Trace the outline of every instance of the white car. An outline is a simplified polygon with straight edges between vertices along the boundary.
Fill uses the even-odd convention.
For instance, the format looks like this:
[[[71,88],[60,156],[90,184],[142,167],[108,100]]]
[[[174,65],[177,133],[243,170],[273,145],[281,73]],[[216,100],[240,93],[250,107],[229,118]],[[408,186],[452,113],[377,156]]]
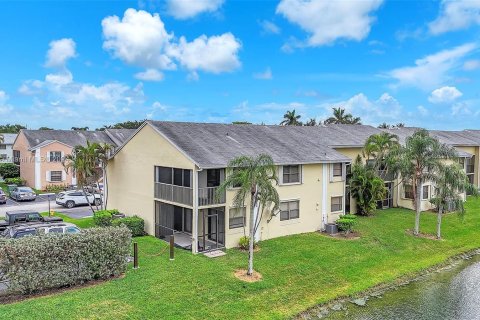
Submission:
[[[57,195],[56,199],[56,203],[65,207],[70,208],[81,205],[88,205],[89,201],[93,205],[99,206],[102,202],[101,195],[88,193],[87,192],[88,203],[84,193],[80,190],[61,192]]]

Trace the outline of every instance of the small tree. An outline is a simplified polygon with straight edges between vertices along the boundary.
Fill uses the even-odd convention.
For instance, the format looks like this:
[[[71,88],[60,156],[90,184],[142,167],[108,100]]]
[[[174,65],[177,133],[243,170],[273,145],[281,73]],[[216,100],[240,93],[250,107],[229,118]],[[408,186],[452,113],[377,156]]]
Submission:
[[[282,125],[289,125],[298,126],[302,125],[301,120],[300,122],[301,115],[296,114],[295,108],[293,111],[287,111],[284,115],[284,120],[279,124]]]
[[[266,210],[270,209],[270,213],[278,210],[279,204],[279,196],[275,186],[278,182],[276,174],[276,168],[272,159],[269,155],[261,154],[256,157],[241,156],[234,159],[229,163],[227,170],[230,173],[223,183],[218,187],[217,196],[223,194],[228,188],[237,187],[233,203],[235,207],[240,208],[245,207],[245,203],[249,198],[250,204],[249,235],[249,252],[248,275],[253,275],[253,262],[255,235],[260,225],[263,216]]]
[[[359,117],[354,117],[353,115],[349,113],[345,113],[345,109],[340,107],[336,108],[334,107],[333,109],[332,107],[333,115],[324,121],[324,124],[361,124],[361,118]]]
[[[463,219],[465,211],[464,204],[464,200],[461,196],[462,193],[467,192],[474,196],[478,196],[478,190],[474,185],[469,182],[465,173],[458,164],[454,163],[454,164],[439,166],[434,180],[436,189],[435,195],[430,201],[437,208],[437,238],[441,240],[441,232],[442,216],[445,211],[452,211],[456,210],[461,218]]]
[[[365,165],[362,162],[360,156],[358,156],[355,162],[352,166],[352,175],[350,181],[351,195],[356,200],[359,211],[358,213],[362,215],[370,215],[376,210],[377,201],[383,199],[387,190],[384,185],[384,181],[376,175],[376,171],[371,166]]]
[[[371,135],[366,141],[363,148],[362,154],[367,160],[367,164],[371,159],[373,162],[373,169],[379,172],[381,178],[385,180],[386,177],[390,170],[391,164],[395,160],[394,157],[398,152],[400,145],[398,141],[398,136],[396,135],[385,132],[381,132],[383,133]]]
[[[0,163],[0,176],[1,176],[6,179],[9,178],[16,178],[20,176],[20,170],[19,166],[12,163]]]

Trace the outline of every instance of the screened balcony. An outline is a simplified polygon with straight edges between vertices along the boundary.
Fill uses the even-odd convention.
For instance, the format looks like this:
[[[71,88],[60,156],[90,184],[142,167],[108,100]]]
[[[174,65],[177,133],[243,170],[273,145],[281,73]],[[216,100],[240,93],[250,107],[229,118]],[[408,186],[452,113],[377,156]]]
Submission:
[[[155,180],[154,197],[158,199],[190,206],[193,206],[193,197],[192,178],[192,170],[157,166],[155,169]]]
[[[225,169],[210,169],[199,172],[199,178],[198,201],[198,206],[208,206],[225,203],[225,192],[218,194],[218,188],[225,179]]]

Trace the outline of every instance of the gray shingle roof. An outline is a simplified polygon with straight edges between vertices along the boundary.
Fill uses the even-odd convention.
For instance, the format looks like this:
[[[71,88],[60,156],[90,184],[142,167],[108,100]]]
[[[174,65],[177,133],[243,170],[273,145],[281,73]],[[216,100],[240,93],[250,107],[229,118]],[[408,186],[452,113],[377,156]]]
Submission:
[[[107,143],[115,146],[115,142],[103,131],[84,131],[62,130],[22,130],[28,142],[31,149],[36,147],[41,144],[43,144],[47,141],[58,141],[65,144],[73,147],[79,145],[86,145],[86,141],[101,143]]]
[[[0,133],[3,137],[4,142],[2,143],[8,145],[13,145],[14,142],[17,136],[17,134],[5,133]]]
[[[105,132],[109,137],[115,144],[117,146],[119,146],[126,142],[136,131],[136,129],[106,129]]]
[[[329,162],[348,162],[350,159],[326,145],[327,138],[322,132],[322,127],[269,126],[263,125],[237,125],[197,123],[165,122],[155,121],[147,122],[184,152],[188,156],[202,169],[226,167],[229,161],[240,155],[255,156],[262,153],[269,154],[276,164],[299,164]]]

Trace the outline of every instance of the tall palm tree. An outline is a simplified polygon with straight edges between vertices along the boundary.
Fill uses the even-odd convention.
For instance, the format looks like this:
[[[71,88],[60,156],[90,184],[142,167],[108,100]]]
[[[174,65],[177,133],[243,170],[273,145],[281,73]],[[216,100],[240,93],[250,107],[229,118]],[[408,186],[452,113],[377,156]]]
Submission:
[[[261,154],[256,157],[241,156],[230,161],[227,170],[230,173],[223,183],[219,186],[217,196],[223,194],[228,188],[237,187],[233,203],[235,207],[241,208],[245,206],[245,202],[249,200],[250,205],[249,232],[249,250],[248,275],[253,275],[253,262],[255,234],[259,227],[263,216],[267,211],[271,213],[277,212],[279,207],[279,195],[274,185],[278,184],[278,179],[276,175],[276,168],[272,159],[269,155]]]
[[[386,132],[381,133],[372,135],[366,140],[362,152],[364,157],[368,160],[374,160],[373,167],[376,171],[381,170],[380,178],[385,179],[386,175],[389,171],[389,164],[393,161],[392,157],[400,147],[399,140],[397,135]]]
[[[103,190],[103,194],[102,209],[107,208],[108,194],[108,183],[107,170],[106,170],[108,162],[111,152],[114,148],[112,146],[106,143],[102,143],[100,144],[99,144],[96,152],[97,154],[97,159],[98,165],[101,169],[102,171],[103,183],[104,187]]]
[[[422,186],[425,181],[430,181],[435,180],[444,159],[450,159],[455,157],[456,153],[454,149],[444,144],[442,144],[435,138],[430,136],[428,132],[424,129],[419,129],[411,136],[406,138],[406,142],[404,147],[400,147],[397,152],[396,159],[392,164],[394,171],[400,173],[403,184],[411,182],[414,192],[414,196],[413,201],[416,213],[415,218],[414,235],[418,235],[420,226],[421,202],[421,194]]]
[[[75,146],[72,153],[66,156],[63,162],[63,165],[67,173],[71,170],[76,176],[77,180],[77,184],[81,189],[93,213],[95,212],[88,198],[85,188],[87,186],[97,182],[100,176],[99,172],[102,166],[102,162],[106,162],[107,152],[105,147],[98,143],[91,143],[88,140],[86,146]]]
[[[353,115],[349,113],[345,113],[345,109],[340,107],[336,108],[334,108],[336,107],[332,108],[333,112],[333,116],[329,118],[324,121],[325,124],[361,124],[361,119],[358,117],[353,117]]]
[[[301,115],[296,114],[296,110],[295,109],[292,111],[288,111],[284,114],[283,118],[285,119],[279,124],[282,125],[292,125],[296,126],[301,125],[301,120],[300,122]]]
[[[436,189],[435,196],[429,201],[437,207],[437,238],[441,240],[441,232],[442,216],[444,212],[448,210],[451,211],[456,210],[462,219],[465,213],[464,200],[461,196],[462,193],[467,192],[472,195],[478,196],[478,190],[474,185],[470,183],[463,169],[458,164],[454,163],[453,164],[440,166],[434,180]]]
[[[3,143],[4,141],[4,137],[1,133],[0,135],[0,143]]]

